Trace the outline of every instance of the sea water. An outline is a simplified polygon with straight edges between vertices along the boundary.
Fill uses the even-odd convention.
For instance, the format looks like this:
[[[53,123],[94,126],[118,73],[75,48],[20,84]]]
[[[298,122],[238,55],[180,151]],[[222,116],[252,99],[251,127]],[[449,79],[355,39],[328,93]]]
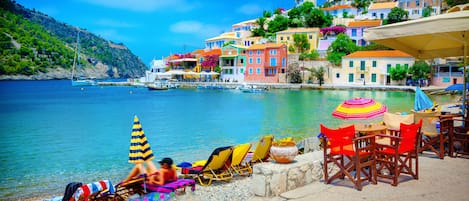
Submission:
[[[277,138],[291,136],[298,140],[307,137],[315,137],[319,132],[319,123],[333,127],[347,123],[346,121],[333,118],[331,114],[335,107],[343,101],[354,97],[369,97],[387,105],[390,112],[410,111],[413,106],[414,92],[399,92],[340,90],[271,90],[265,93],[245,93],[235,90],[179,89],[160,91],[151,91],[145,88],[131,87],[72,87],[70,81],[1,81],[0,86],[0,129],[1,133],[0,148],[0,199],[6,200],[45,195],[62,195],[67,184],[74,181],[88,183],[103,179],[109,179],[115,184],[124,179],[133,165],[127,162],[134,115],[138,116],[155,156],[154,162],[164,157],[171,157],[177,163],[185,161],[191,162],[208,158],[211,152],[217,147],[251,142],[255,144],[262,135],[272,134]]]

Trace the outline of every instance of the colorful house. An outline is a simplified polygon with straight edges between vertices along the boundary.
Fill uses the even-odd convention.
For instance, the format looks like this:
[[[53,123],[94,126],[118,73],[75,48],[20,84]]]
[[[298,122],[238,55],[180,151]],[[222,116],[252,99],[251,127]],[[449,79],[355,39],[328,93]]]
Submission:
[[[258,44],[250,46],[246,50],[246,61],[247,59],[245,76],[244,80],[247,82],[276,83],[281,79],[278,77],[286,75],[287,65],[287,46],[284,44],[277,44],[270,43],[266,44]]]
[[[323,13],[331,15],[335,18],[343,18],[346,13],[348,17],[349,16],[352,15],[356,16],[358,13],[357,8],[347,4],[343,5],[335,5],[330,7],[324,8],[320,8],[325,12]]]
[[[403,9],[407,11],[408,11],[409,15],[408,14],[409,19],[417,19],[422,17],[424,8],[430,5],[431,9],[431,15],[436,15],[441,14],[441,0],[437,1],[431,0],[399,0],[398,2],[398,6]]]
[[[223,45],[227,44],[228,43],[236,44],[240,44],[241,40],[239,37],[237,37],[235,32],[227,32],[215,37],[207,39],[205,42],[205,50],[219,49],[223,47]]]
[[[349,23],[347,27],[346,34],[355,42],[357,46],[364,46],[369,44],[370,42],[364,40],[364,36],[363,35],[364,29],[372,27],[379,26],[382,24],[382,20],[362,20],[358,21],[354,21]]]
[[[201,71],[209,72],[214,71],[215,71],[215,66],[203,66],[202,63],[210,56],[217,58],[217,57],[219,58],[221,54],[222,50],[219,48],[215,49],[214,49],[207,51],[205,51],[200,54],[200,59],[199,57],[198,61],[201,67]]]
[[[369,19],[382,19],[380,20],[386,19],[392,8],[394,8],[398,6],[398,2],[384,2],[380,3],[371,3],[368,8],[368,14]]]
[[[238,45],[229,45],[222,48],[220,59],[221,75],[221,79],[225,81],[236,82],[244,82],[244,77],[246,66],[246,51],[247,47]]]
[[[296,34],[306,34],[309,42],[310,44],[310,49],[306,51],[309,52],[316,49],[317,49],[318,44],[320,35],[320,31],[319,28],[289,28],[289,29],[282,31],[276,33],[276,39],[277,43],[285,44],[288,48],[289,46],[294,44],[293,35]]]
[[[352,84],[361,85],[390,85],[391,83],[390,74],[391,68],[399,67],[403,67],[407,68],[413,65],[415,60],[413,57],[403,52],[396,50],[382,50],[378,51],[358,51],[342,57],[342,63],[341,67],[333,67],[331,76],[333,84],[343,84],[348,85]]]

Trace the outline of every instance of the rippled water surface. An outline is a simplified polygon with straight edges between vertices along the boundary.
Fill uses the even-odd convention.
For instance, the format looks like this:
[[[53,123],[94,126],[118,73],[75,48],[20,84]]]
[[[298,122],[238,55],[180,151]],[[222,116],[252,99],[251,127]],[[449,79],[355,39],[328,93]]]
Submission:
[[[62,195],[66,185],[74,180],[87,183],[102,179],[109,179],[115,184],[124,178],[133,165],[127,162],[128,156],[133,116],[137,114],[157,160],[163,157],[171,157],[177,162],[207,159],[212,150],[217,147],[257,141],[261,135],[271,133],[277,138],[289,136],[299,139],[318,135],[320,122],[333,127],[349,122],[333,118],[331,114],[335,107],[344,100],[356,97],[370,97],[387,105],[391,112],[409,111],[413,107],[414,93],[407,92],[359,91],[331,90],[272,90],[266,93],[251,94],[232,90],[216,90],[182,89],[162,91],[150,91],[145,88],[123,87],[71,87],[69,81],[2,81],[0,85],[0,129],[1,133],[0,148],[0,199],[14,199],[49,194]],[[450,97],[434,97],[444,103]]]

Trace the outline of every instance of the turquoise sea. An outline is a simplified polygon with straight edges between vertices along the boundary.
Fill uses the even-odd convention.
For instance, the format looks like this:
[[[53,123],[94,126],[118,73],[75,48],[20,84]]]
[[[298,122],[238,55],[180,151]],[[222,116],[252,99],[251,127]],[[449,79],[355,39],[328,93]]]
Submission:
[[[70,182],[77,181],[87,183],[102,179],[110,179],[115,185],[124,178],[133,165],[127,162],[134,114],[138,116],[155,155],[155,161],[165,157],[172,157],[176,163],[206,159],[215,147],[251,142],[255,143],[263,134],[273,134],[277,138],[292,136],[297,140],[318,135],[320,122],[333,127],[349,122],[333,118],[331,114],[335,107],[344,100],[356,97],[371,97],[387,105],[390,112],[410,111],[413,105],[414,92],[402,92],[327,90],[272,90],[265,93],[243,93],[235,90],[179,89],[163,91],[150,91],[145,88],[125,87],[72,87],[69,81],[1,81],[0,86],[0,129],[1,133],[0,148],[0,200],[6,200],[45,195],[62,195],[66,185]],[[437,97],[445,101],[449,97]]]

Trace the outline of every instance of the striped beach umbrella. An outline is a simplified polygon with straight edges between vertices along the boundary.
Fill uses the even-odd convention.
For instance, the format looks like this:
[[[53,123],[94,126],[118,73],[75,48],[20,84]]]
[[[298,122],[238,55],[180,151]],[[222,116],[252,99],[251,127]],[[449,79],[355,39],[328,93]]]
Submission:
[[[384,114],[387,110],[386,106],[370,98],[363,98],[357,97],[359,98],[355,98],[347,100],[342,103],[333,111],[332,116],[337,118],[346,120],[351,119],[364,119],[373,118]]]
[[[150,160],[154,158],[154,156],[149,143],[145,135],[141,125],[137,116],[135,114],[132,130],[130,146],[129,153],[129,158],[128,162],[136,164],[146,162],[144,161]]]

